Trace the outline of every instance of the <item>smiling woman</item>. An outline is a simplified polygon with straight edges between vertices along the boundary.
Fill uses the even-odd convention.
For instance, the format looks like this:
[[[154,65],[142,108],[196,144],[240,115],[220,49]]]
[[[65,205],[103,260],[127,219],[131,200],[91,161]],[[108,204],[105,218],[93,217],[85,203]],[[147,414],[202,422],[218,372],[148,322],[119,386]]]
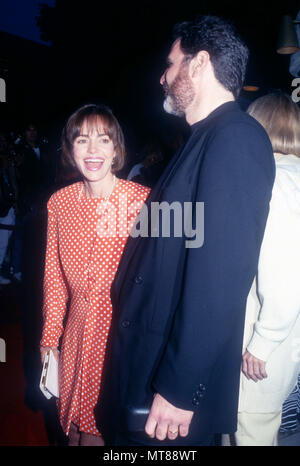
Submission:
[[[41,343],[41,360],[50,347],[59,360],[59,386],[60,398],[58,402],[59,417],[63,430],[69,437],[69,445],[103,445],[104,441],[95,423],[94,410],[99,396],[107,337],[110,327],[112,309],[110,297],[110,290],[130,229],[149,192],[148,188],[126,180],[117,179],[116,172],[123,166],[125,154],[124,140],[122,131],[117,120],[108,107],[90,104],[76,111],[69,119],[63,131],[63,154],[65,162],[74,166],[81,176],[82,180],[58,191],[50,198],[48,205],[48,225],[44,288],[44,324]],[[105,234],[113,216],[118,224],[109,235]],[[64,329],[63,324],[68,304],[68,315]],[[126,205],[135,206],[135,210],[127,209]],[[125,235],[124,222],[127,226]],[[62,342],[58,353],[61,336]]]
[[[85,192],[92,197],[104,196],[108,194],[113,181],[113,174],[123,167],[125,158],[125,149],[123,133],[117,120],[107,106],[90,104],[82,107],[75,112],[69,119],[63,131],[63,139],[62,143],[63,155],[63,160],[65,165],[70,165],[78,171],[83,179]]]
[[[111,171],[112,164],[116,154],[113,142],[102,128],[93,129],[90,133],[87,127],[87,123],[85,123],[81,132],[82,134],[75,139],[73,153],[74,151],[74,159],[76,166],[83,177],[86,193],[90,195],[90,197],[105,196],[107,195],[105,185],[111,184],[113,178],[114,181],[114,176]]]

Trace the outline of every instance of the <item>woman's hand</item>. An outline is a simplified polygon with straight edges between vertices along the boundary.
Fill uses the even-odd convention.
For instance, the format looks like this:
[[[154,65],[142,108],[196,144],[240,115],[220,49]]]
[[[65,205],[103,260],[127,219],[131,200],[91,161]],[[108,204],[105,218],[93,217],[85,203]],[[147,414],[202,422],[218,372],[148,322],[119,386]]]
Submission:
[[[52,351],[56,360],[59,361],[59,352],[57,348],[58,347],[50,347],[40,346],[41,361],[43,365],[46,354],[49,350],[53,350]]]
[[[267,374],[265,368],[266,362],[261,360],[257,358],[247,351],[243,354],[242,360],[243,358],[242,367],[242,371],[247,378],[247,379],[251,379],[255,381],[256,382],[263,379],[267,377]]]

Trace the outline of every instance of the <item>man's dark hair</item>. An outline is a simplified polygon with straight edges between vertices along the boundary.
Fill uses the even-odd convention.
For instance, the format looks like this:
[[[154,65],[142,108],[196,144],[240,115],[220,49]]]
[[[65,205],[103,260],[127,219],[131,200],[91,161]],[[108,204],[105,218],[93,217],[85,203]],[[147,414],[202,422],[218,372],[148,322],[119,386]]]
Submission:
[[[189,21],[176,24],[173,31],[173,41],[180,39],[181,50],[186,55],[192,57],[196,55],[199,51],[204,50],[209,53],[211,62],[213,66],[216,79],[237,98],[243,85],[249,53],[248,49],[232,24],[219,17],[208,15],[201,15],[193,21]]]

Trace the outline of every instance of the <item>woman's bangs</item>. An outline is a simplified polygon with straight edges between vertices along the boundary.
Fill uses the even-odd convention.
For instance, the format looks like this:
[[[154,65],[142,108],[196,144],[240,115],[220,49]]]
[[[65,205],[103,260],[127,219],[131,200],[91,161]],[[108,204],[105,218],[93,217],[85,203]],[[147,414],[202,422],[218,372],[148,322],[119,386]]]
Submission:
[[[78,130],[78,136],[86,132],[87,131],[88,136],[96,131],[99,135],[104,134],[108,135],[113,140],[114,133],[113,128],[109,121],[109,118],[104,115],[92,114],[86,116],[85,116]]]

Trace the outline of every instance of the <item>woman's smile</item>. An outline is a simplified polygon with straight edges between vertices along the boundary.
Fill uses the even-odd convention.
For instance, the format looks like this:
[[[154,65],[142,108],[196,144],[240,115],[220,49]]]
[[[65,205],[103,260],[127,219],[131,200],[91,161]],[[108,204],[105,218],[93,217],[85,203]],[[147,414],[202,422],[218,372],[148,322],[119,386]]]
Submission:
[[[97,171],[101,169],[104,163],[105,159],[104,158],[92,157],[88,157],[90,158],[85,158],[84,161],[85,168],[90,171]]]

